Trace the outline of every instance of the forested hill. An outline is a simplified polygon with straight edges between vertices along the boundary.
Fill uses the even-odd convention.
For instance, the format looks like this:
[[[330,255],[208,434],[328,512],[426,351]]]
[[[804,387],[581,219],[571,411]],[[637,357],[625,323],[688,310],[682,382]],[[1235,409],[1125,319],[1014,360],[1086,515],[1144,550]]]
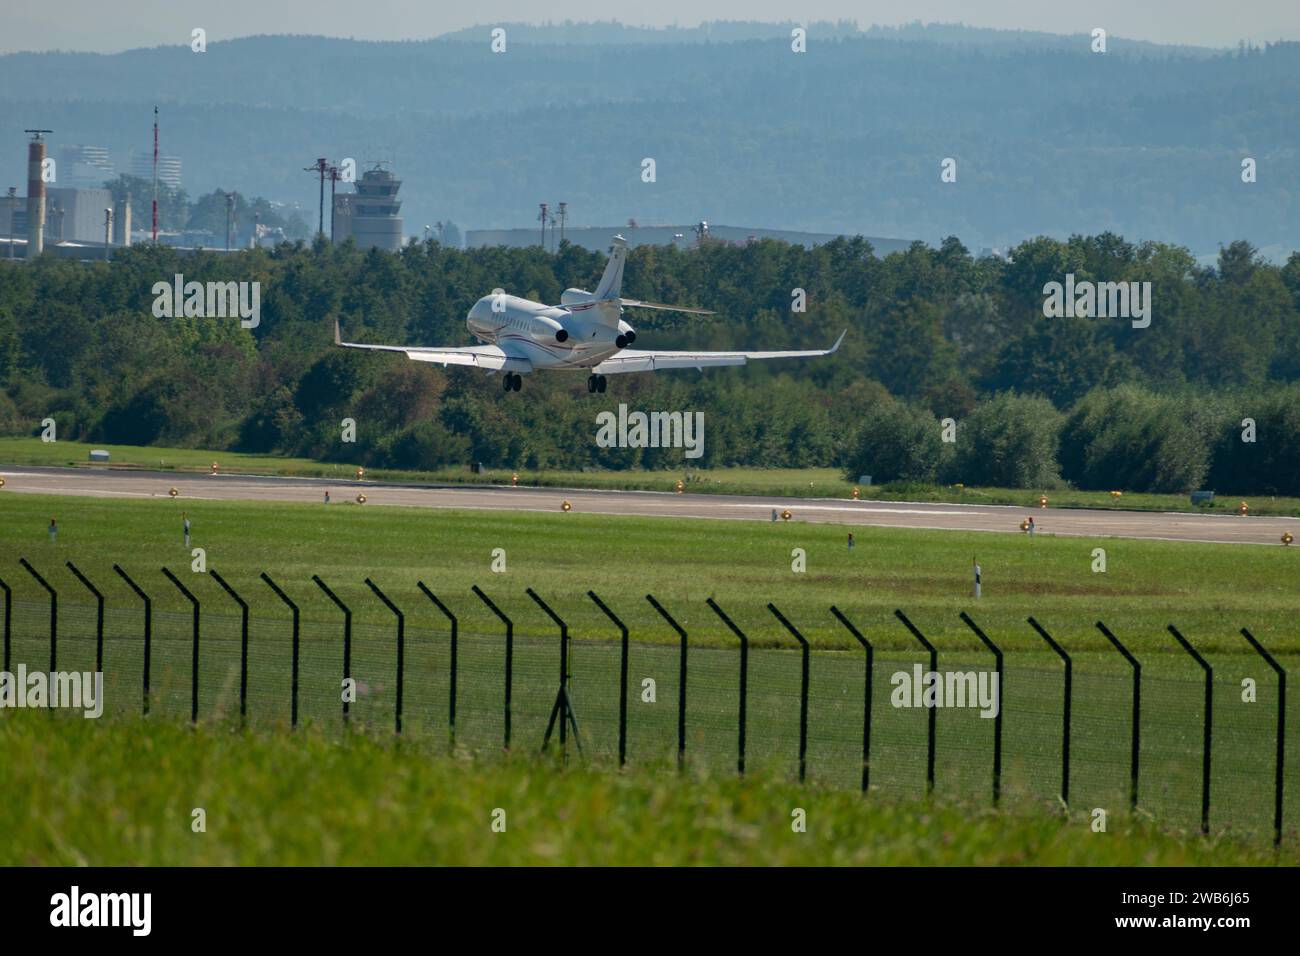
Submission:
[[[395,254],[326,245],[180,257],[167,247],[135,246],[110,263],[0,262],[0,433],[35,434],[43,418],[55,417],[60,437],[287,452],[414,469],[481,461],[493,467],[680,466],[681,450],[600,448],[593,441],[596,413],[624,402],[643,410],[704,411],[708,435],[700,465],[838,465],[878,477],[1046,487],[1062,478],[1087,487],[1183,491],[1209,480],[1226,492],[1300,491],[1300,253],[1280,267],[1260,262],[1246,241],[1225,246],[1216,268],[1198,268],[1186,249],[1103,234],[1061,242],[1040,237],[1015,247],[1010,260],[973,257],[955,238],[878,259],[864,240],[838,240],[811,250],[766,240],[742,248],[707,242],[699,251],[643,246],[631,251],[624,277],[628,297],[714,308],[716,317],[628,313],[639,332],[638,347],[735,349],[826,346],[848,328],[841,352],[825,359],[611,377],[607,395],[587,395],[582,374],[537,373],[514,395],[480,370],[431,368],[398,355],[349,352],[331,345],[334,318],[352,341],[423,345],[471,344],[463,319],[472,302],[496,287],[551,303],[569,286],[595,288],[605,258],[565,243],[557,255],[535,248],[458,251],[423,242]],[[153,285],[178,273],[188,281],[260,281],[260,323],[247,330],[234,318],[155,318]],[[1044,286],[1072,274],[1078,282],[1150,282],[1150,326],[1138,328],[1127,318],[1045,318]],[[938,444],[944,418],[956,421],[956,448]],[[357,422],[357,444],[340,444],[340,421]],[[1259,440],[1240,440],[1248,417]],[[793,308],[799,288],[806,294],[806,312]]]
[[[105,56],[70,52],[0,56],[0,182],[24,181],[24,126],[53,128],[50,144],[97,143],[119,154],[149,147],[154,104],[162,108],[162,149],[181,156],[191,196],[226,188],[315,208],[316,183],[302,170],[318,156],[392,159],[401,179],[408,235],[447,218],[466,228],[529,225],[540,201],[567,201],[573,225],[709,221],[936,241],[955,234],[972,249],[1009,246],[1033,235],[1116,232],[1185,245],[1201,256],[1242,235],[1281,260],[1300,240],[1300,43],[1218,52],[1134,44],[1111,36],[1106,54],[1091,53],[1088,39],[939,27],[860,32],[832,24],[810,24],[806,54],[791,52],[788,24],[711,26],[729,42],[643,35],[617,26],[523,28],[502,54],[491,53],[489,29],[439,40],[369,43],[298,36],[210,39],[207,53],[192,53],[188,43]],[[1242,158],[1257,161],[1257,182],[1241,182]],[[957,182],[939,181],[944,158],[957,161]],[[656,182],[640,178],[645,157],[656,159]]]

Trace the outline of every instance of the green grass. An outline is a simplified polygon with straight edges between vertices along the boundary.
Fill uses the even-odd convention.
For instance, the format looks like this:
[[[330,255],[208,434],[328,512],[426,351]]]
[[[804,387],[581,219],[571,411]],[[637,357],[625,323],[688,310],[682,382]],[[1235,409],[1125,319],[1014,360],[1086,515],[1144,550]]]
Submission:
[[[184,610],[189,605],[158,572],[163,563],[182,574],[207,607],[234,608],[215,582],[193,574],[181,538],[181,511],[191,516],[195,544],[259,613],[284,613],[283,605],[257,577],[265,569],[301,604],[305,616],[333,622],[338,613],[309,579],[317,572],[365,619],[387,624],[392,618],[362,581],[368,576],[411,613],[437,619],[415,582],[421,579],[463,615],[464,627],[486,633],[498,632],[498,622],[469,591],[477,583],[514,617],[519,633],[550,636],[555,628],[523,591],[531,586],[556,607],[580,636],[609,637],[614,630],[585,594],[594,589],[629,624],[638,640],[669,640],[673,636],[643,598],[653,592],[691,631],[692,644],[732,647],[735,643],[703,602],[712,595],[760,646],[796,647],[765,606],[774,601],[815,645],[841,649],[854,645],[826,609],[835,603],[885,648],[912,649],[916,645],[892,615],[900,607],[928,634],[950,648],[980,648],[956,615],[965,608],[1007,649],[1043,649],[1024,619],[1032,614],[1075,651],[1112,653],[1093,626],[1100,617],[1137,652],[1180,655],[1164,627],[1172,621],[1207,652],[1239,654],[1248,650],[1237,629],[1245,625],[1276,651],[1300,652],[1293,614],[1300,601],[1300,550],[1275,547],[855,527],[856,549],[845,548],[845,529],[832,525],[399,508],[370,506],[173,500],[116,500],[0,493],[0,574],[33,601],[44,593],[15,563],[24,554],[64,590],[65,600],[88,601],[85,591],[61,565],[70,558],[109,596],[110,603],[134,606],[137,600],[111,569],[118,562],[146,584],[160,606]],[[983,568],[984,596],[977,604],[970,595],[971,557]],[[807,551],[807,573],[790,570],[795,547]],[[50,546],[45,531],[51,514],[59,518],[59,543]],[[494,548],[506,551],[506,574],[491,572]],[[1106,550],[1107,572],[1091,571],[1097,547]]]
[[[680,471],[585,471],[489,469],[479,474],[464,466],[425,471],[368,469],[365,477],[375,480],[439,484],[511,484],[516,473],[519,485],[562,488],[672,491],[680,478],[689,492],[807,498],[849,498],[855,486],[837,469],[684,468]],[[344,479],[356,477],[357,464],[321,462],[309,459],[210,450],[88,444],[64,441],[46,443],[37,438],[0,438],[0,462],[14,465],[87,466],[90,449],[109,450],[113,466],[207,473],[215,460],[223,473],[255,474]],[[1048,494],[1052,507],[1234,514],[1243,496],[1223,492],[1208,506],[1192,506],[1187,495],[1126,492],[1116,499],[1108,490],[971,488],[910,484],[859,486],[859,493],[863,500],[938,502],[1025,506],[1036,506],[1040,493]],[[1300,498],[1247,496],[1252,514],[1300,516]]]
[[[827,611],[836,603],[877,645],[873,705],[872,788],[888,800],[911,801],[925,794],[926,712],[890,707],[891,675],[924,659],[917,643],[892,615],[901,606],[938,646],[940,669],[989,669],[992,659],[956,616],[967,608],[1008,654],[1003,701],[1006,804],[1012,809],[1041,807],[1060,790],[1061,665],[1024,621],[1032,613],[1075,655],[1071,806],[1123,813],[1127,805],[1130,671],[1092,626],[1102,617],[1144,663],[1141,807],[1165,827],[1191,827],[1200,819],[1201,673],[1163,628],[1173,620],[1216,668],[1212,826],[1264,841],[1271,823],[1274,679],[1236,631],[1245,624],[1293,670],[1300,654],[1292,619],[1300,589],[1294,550],[1247,546],[856,528],[858,547],[849,553],[836,526],[534,513],[466,512],[353,505],[102,499],[0,493],[0,575],[15,589],[14,660],[36,667],[48,659],[48,598],[16,560],[26,555],[60,592],[60,667],[93,668],[94,615],[90,597],[62,564],[71,558],[107,598],[106,678],[109,714],[118,719],[141,708],[141,603],[111,569],[121,563],[154,598],[153,720],[187,719],[190,701],[190,606],[158,568],[167,564],[203,604],[200,713],[204,720],[233,719],[238,707],[238,624],[234,604],[209,576],[194,573],[180,539],[180,511],[193,518],[194,543],[251,605],[249,720],[254,727],[280,726],[290,711],[288,611],[257,575],[266,569],[302,607],[301,715],[304,725],[336,737],[340,728],[341,615],[309,579],[317,572],[355,609],[353,675],[362,685],[353,723],[380,732],[393,727],[395,619],[363,581],[369,575],[406,615],[405,735],[422,746],[446,740],[449,654],[446,622],[415,585],[423,579],[460,617],[457,741],[466,754],[493,754],[502,741],[502,625],[469,591],[480,584],[515,621],[512,729],[516,748],[532,751],[541,740],[558,678],[556,627],[524,593],[533,586],[570,624],[575,700],[589,759],[607,768],[616,752],[619,679],[617,631],[585,595],[592,588],[625,620],[632,635],[628,687],[630,761],[639,768],[661,765],[675,748],[678,654],[675,635],[643,598],[653,592],[690,632],[687,756],[696,773],[719,775],[736,765],[737,641],[704,603],[712,595],[750,637],[748,767],[780,781],[793,775],[798,744],[799,662],[795,641],[765,608],[774,601],[818,649],[812,654],[808,767],[815,786],[853,790],[860,774],[863,653]],[[966,709],[938,713],[936,790],[942,800],[988,805],[993,723]],[[1288,846],[1300,815],[1300,735],[1291,735],[1287,792]],[[969,561],[975,553],[984,567],[985,595],[977,604],[969,595]],[[807,549],[808,573],[790,572],[793,547]],[[1108,572],[1092,573],[1093,547],[1107,549]],[[1258,703],[1241,700],[1240,680],[1258,682]],[[506,550],[507,572],[490,571],[494,547]],[[44,535],[51,513],[63,529],[55,546]],[[656,701],[641,699],[646,678],[656,681]]]
[[[235,732],[222,727],[186,728],[158,721],[90,721],[68,716],[19,712],[0,715],[0,746],[8,764],[0,783],[0,865],[833,865],[1296,865],[1294,846],[1276,853],[1259,844],[1165,832],[1139,817],[1113,813],[1104,833],[1093,833],[1086,813],[1063,814],[1032,808],[995,812],[984,806],[948,800],[899,800],[794,784],[769,777],[698,776],[684,780],[669,772],[605,773],[523,757],[470,759],[445,756],[418,742],[381,740],[359,735],[341,739],[308,732]],[[807,811],[806,833],[792,832],[792,810]],[[193,809],[206,813],[206,832],[192,832]],[[505,832],[492,832],[493,810],[505,810]]]

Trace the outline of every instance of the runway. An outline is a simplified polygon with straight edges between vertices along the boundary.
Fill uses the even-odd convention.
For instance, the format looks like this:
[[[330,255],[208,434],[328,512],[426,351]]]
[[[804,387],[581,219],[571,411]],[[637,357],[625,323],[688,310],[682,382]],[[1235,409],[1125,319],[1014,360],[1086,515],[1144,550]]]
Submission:
[[[1070,509],[1041,509],[1010,506],[864,501],[632,491],[519,488],[466,485],[423,485],[241,475],[213,475],[129,470],[0,466],[0,475],[6,482],[0,496],[28,493],[131,499],[165,498],[174,486],[180,500],[235,500],[321,503],[328,488],[335,503],[354,499],[359,492],[367,495],[366,507],[399,506],[432,508],[560,512],[563,500],[569,500],[573,513],[734,520],[771,521],[771,512],[789,510],[794,521],[862,526],[1012,533],[1020,534],[1019,522],[1032,514],[1040,534],[1227,543],[1280,545],[1281,532],[1289,530],[1300,539],[1300,518],[1219,516],[1194,514]]]

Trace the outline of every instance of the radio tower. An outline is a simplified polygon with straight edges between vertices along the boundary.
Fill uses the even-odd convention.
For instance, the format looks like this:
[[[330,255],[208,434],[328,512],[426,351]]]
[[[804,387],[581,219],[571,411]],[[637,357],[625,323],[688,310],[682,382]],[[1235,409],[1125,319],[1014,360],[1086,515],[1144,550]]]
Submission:
[[[540,210],[538,218],[541,222],[541,243],[544,251],[546,247],[546,226],[549,217],[548,210],[548,204],[544,202],[539,203]]]
[[[325,179],[329,171],[329,163],[326,158],[322,157],[317,159],[316,163],[312,166],[304,168],[305,171],[318,173],[320,181],[319,216],[318,219],[318,235],[323,236],[323,220],[324,186]]]
[[[156,246],[158,229],[158,109],[155,105],[154,113],[153,136],[153,188],[152,211],[152,241]]]
[[[565,221],[567,217],[567,202],[560,202],[558,205],[558,215],[560,234],[560,243],[562,244],[564,240],[564,233]]]

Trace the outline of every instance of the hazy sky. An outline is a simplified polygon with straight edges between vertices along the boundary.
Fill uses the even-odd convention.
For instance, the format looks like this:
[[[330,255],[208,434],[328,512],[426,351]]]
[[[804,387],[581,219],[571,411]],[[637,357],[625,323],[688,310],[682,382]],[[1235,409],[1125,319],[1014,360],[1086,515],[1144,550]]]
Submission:
[[[696,25],[702,20],[855,20],[862,26],[914,22],[961,22],[976,26],[1072,33],[1103,27],[1112,35],[1159,42],[1232,47],[1239,41],[1300,40],[1300,2],[1296,0],[1045,0],[693,0],[642,0],[636,3],[611,0],[479,0],[470,4],[437,0],[129,0],[5,0],[0,17],[0,53],[53,49],[111,52],[163,44],[188,44],[191,28],[204,27],[210,42],[261,33],[304,33],[372,40],[421,39],[472,25],[509,21],[616,20],[633,25]]]

